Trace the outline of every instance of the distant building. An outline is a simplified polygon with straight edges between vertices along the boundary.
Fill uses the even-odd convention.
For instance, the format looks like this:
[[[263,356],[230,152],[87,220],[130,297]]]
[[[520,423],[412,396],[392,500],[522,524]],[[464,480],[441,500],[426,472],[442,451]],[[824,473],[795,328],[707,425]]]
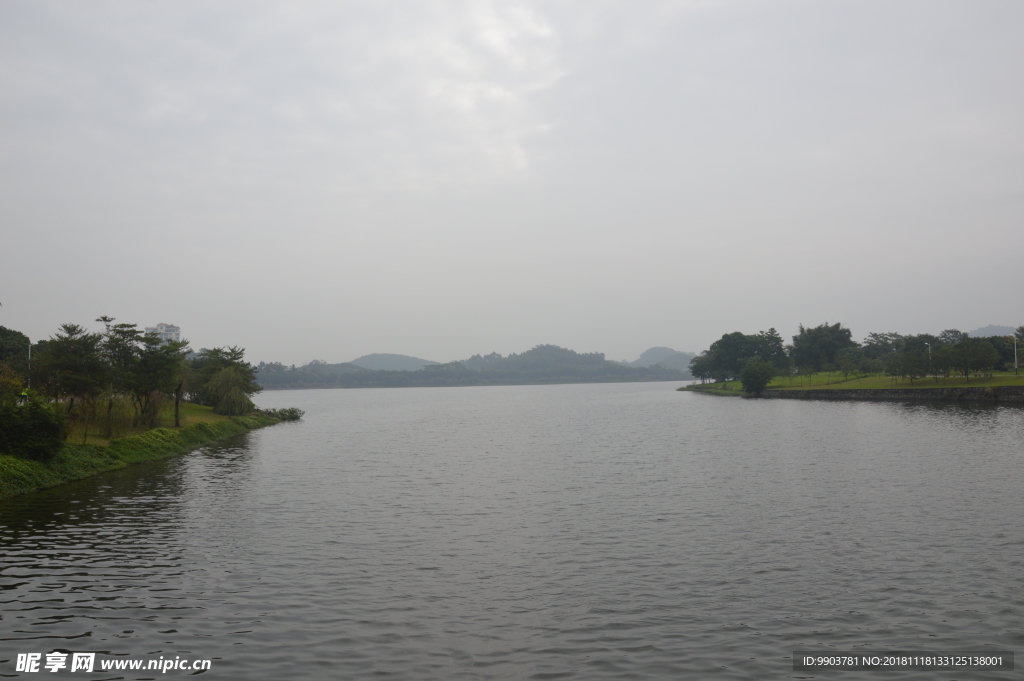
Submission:
[[[163,323],[159,323],[154,327],[146,327],[145,330],[148,333],[154,333],[163,341],[180,341],[180,328],[176,326]]]

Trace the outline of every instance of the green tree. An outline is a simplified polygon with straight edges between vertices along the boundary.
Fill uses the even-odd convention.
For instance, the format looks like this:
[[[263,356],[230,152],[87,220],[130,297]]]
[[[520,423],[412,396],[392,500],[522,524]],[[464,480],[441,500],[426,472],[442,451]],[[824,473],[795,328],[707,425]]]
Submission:
[[[25,386],[24,377],[9,366],[8,364],[0,362],[0,404],[12,404],[17,402]]]
[[[101,349],[107,368],[107,419],[108,437],[112,432],[112,417],[115,401],[119,395],[130,395],[139,414],[149,427],[155,427],[159,410],[165,394],[175,391],[175,426],[181,425],[178,414],[181,384],[188,341],[164,342],[157,335],[144,333],[134,324],[114,324],[114,318],[103,316],[96,320],[105,323]]]
[[[885,369],[884,359],[870,358],[864,357],[858,363],[858,370],[863,374],[881,374]]]
[[[703,383],[706,383],[713,378],[714,372],[713,355],[706,351],[705,352],[691,359],[689,363],[689,368],[692,375]]]
[[[183,360],[187,353],[188,341],[166,342],[162,341],[154,334],[144,334],[141,339],[141,345],[133,378],[133,390],[141,411],[148,419],[150,427],[155,426],[158,410],[163,394],[174,391],[183,378]]]
[[[933,369],[936,373],[940,373],[948,377],[953,366],[954,362],[954,352],[952,348],[946,345],[942,345],[933,350],[931,359]]]
[[[857,370],[859,358],[858,353],[852,350],[844,350],[838,354],[836,365],[839,371],[843,373],[845,381],[849,379],[849,375]]]
[[[744,392],[760,396],[762,392],[776,375],[776,367],[771,363],[759,360],[753,360],[746,363],[740,373],[740,379]]]
[[[922,377],[926,374],[927,367],[920,354],[912,350],[906,350],[897,356],[898,375],[909,378],[912,386],[915,378]]]
[[[216,401],[214,412],[225,415],[241,415],[251,412],[255,407],[246,392],[247,378],[239,366],[229,366],[219,370],[211,379],[207,387],[208,392]]]
[[[761,331],[753,336],[748,336],[748,342],[753,355],[762,361],[769,362],[779,370],[787,368],[790,364],[790,360],[786,351],[782,338],[774,327],[766,331]]]
[[[999,359],[999,354],[989,341],[982,338],[968,338],[956,344],[953,348],[953,366],[960,371],[965,378],[969,378],[969,374],[973,371],[985,371],[995,366]]]
[[[68,418],[65,412],[56,405],[47,404],[34,394],[27,402],[20,404],[9,402],[0,402],[0,422],[3,426],[0,430],[0,452],[19,457],[44,461],[51,459],[61,448],[67,435]]]
[[[830,325],[823,324],[813,328],[807,329],[800,325],[798,335],[793,337],[793,361],[799,366],[806,365],[813,366],[816,371],[821,371],[825,364],[835,363],[836,355],[843,350],[856,348],[858,344],[853,341],[851,330],[843,326],[839,323]]]
[[[751,337],[737,331],[732,333],[725,334],[711,345],[709,351],[713,358],[714,365],[723,378],[738,376],[747,360],[753,357],[756,351],[755,346]]]
[[[1013,368],[1014,364],[1014,336],[1010,335],[994,336],[986,337],[982,339],[990,343],[996,351],[998,355],[998,359],[993,366],[996,370],[1003,371]]]
[[[948,346],[954,346],[963,341],[969,339],[969,334],[965,332],[955,329],[948,329],[941,332],[938,337],[942,343]]]
[[[917,353],[926,359],[930,346],[933,350],[943,343],[939,337],[929,334],[917,334],[919,335],[905,336],[902,350],[911,350]]]
[[[89,333],[81,326],[74,324],[63,324],[57,334],[48,341],[41,356],[36,361],[39,372],[43,379],[43,392],[56,399],[69,398],[68,413],[72,411],[76,399],[83,401],[93,398],[100,392],[107,376],[107,368],[103,360],[100,347],[102,338],[99,334]]]
[[[0,326],[0,364],[5,364],[12,370],[21,375],[27,375],[28,368],[29,338],[21,332]]]
[[[905,337],[900,334],[891,332],[885,333],[879,333],[873,332],[868,334],[863,343],[861,344],[863,355],[870,359],[882,359],[886,358],[894,352],[899,352],[903,350]]]
[[[894,381],[903,375],[903,367],[900,356],[898,353],[893,352],[881,360],[884,364],[886,374],[891,377]]]
[[[241,381],[241,391],[249,398],[263,389],[256,381],[256,368],[244,360],[244,349],[232,346],[226,348],[202,349],[187,361],[184,376],[184,389],[191,401],[216,408],[223,398],[223,394],[210,385],[212,380],[222,369],[233,367],[237,369],[237,375]]]
[[[125,393],[133,391],[138,366],[143,334],[135,324],[114,324],[115,319],[105,315],[96,320],[106,324],[101,345],[103,356],[108,368],[108,382],[112,393],[120,392]]]
[[[83,443],[87,437],[89,427],[95,417],[95,401],[103,389],[107,374],[107,368],[103,360],[101,349],[102,335],[88,332],[77,324],[62,324],[59,332],[46,343],[33,368],[33,374],[37,369],[42,379],[42,392],[56,400],[67,400],[66,415],[83,423]]]
[[[135,324],[114,324],[115,319],[108,316],[102,316],[95,321],[103,322],[105,327],[101,344],[101,351],[107,367],[106,388],[103,398],[105,405],[102,421],[102,434],[109,438],[128,426],[137,424],[137,415],[134,400],[135,376],[138,368],[139,348],[143,333],[137,329]],[[114,408],[117,404],[122,408]]]

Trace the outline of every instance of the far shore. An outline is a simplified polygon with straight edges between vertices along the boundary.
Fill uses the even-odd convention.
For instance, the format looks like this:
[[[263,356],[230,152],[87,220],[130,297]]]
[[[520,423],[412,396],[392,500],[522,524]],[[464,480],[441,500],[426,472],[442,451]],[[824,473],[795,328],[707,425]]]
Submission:
[[[760,397],[779,399],[876,400],[975,401],[979,402],[1024,403],[1024,375],[1018,376],[1012,373],[1000,373],[987,376],[965,377],[961,376],[897,379],[881,376],[844,377],[840,374],[823,372],[809,376],[777,377],[761,392]],[[678,388],[682,391],[727,396],[754,397],[744,392],[739,380],[697,384]]]

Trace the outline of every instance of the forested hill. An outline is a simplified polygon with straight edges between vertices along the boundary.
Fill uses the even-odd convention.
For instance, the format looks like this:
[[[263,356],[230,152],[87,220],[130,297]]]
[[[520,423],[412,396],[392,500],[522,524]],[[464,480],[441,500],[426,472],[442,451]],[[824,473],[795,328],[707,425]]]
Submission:
[[[644,367],[630,367],[606,360],[602,353],[581,353],[551,345],[540,345],[526,352],[504,356],[494,353],[485,356],[477,355],[460,362],[429,365],[416,371],[370,370],[351,364],[312,363],[302,367],[286,367],[278,363],[260,363],[257,377],[262,387],[270,389],[448,386],[629,382],[684,380],[690,377],[685,372],[660,366]]]
[[[656,365],[682,370],[689,375],[689,362],[697,355],[694,353],[677,351],[666,347],[652,347],[640,355],[638,359],[627,364],[634,367],[644,367]]]
[[[401,370],[412,371],[421,369],[426,366],[440,364],[437,362],[404,355],[385,353],[376,353],[360,357],[349,362],[365,369],[376,370]]]

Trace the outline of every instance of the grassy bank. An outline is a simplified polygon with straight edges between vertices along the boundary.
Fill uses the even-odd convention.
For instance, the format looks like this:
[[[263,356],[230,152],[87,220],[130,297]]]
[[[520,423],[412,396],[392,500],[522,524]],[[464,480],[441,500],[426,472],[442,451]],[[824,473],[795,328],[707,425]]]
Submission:
[[[67,438],[68,443],[105,445],[116,439],[145,434],[153,429],[139,423],[132,425],[128,423],[120,424],[113,438],[109,437],[103,432],[103,428],[97,421],[85,422],[79,419],[71,423]],[[208,423],[217,423],[230,421],[230,417],[215,413],[211,407],[185,402],[180,405],[180,422],[183,427],[203,422]],[[160,408],[154,427],[173,428],[174,420],[173,403],[167,403]],[[133,412],[129,418],[136,420]]]
[[[1012,373],[997,373],[990,376],[972,377],[953,376],[949,377],[931,377],[910,379],[876,375],[858,376],[852,375],[845,377],[839,373],[820,372],[807,376],[777,377],[767,386],[767,390],[797,391],[804,390],[868,390],[956,388],[983,388],[1017,386],[1024,387],[1024,374],[1017,376]],[[740,396],[744,395],[740,381],[733,381],[686,386],[678,390],[723,395]]]
[[[225,417],[214,414],[209,408],[189,404],[189,418],[187,426],[180,428],[158,428],[135,435],[112,440],[105,444],[75,444],[68,442],[54,458],[47,462],[32,461],[7,455],[0,454],[0,499],[41,489],[84,478],[102,472],[121,468],[134,463],[153,460],[187,452],[207,444],[249,431],[253,429],[278,423],[277,419],[260,414],[237,417]]]

